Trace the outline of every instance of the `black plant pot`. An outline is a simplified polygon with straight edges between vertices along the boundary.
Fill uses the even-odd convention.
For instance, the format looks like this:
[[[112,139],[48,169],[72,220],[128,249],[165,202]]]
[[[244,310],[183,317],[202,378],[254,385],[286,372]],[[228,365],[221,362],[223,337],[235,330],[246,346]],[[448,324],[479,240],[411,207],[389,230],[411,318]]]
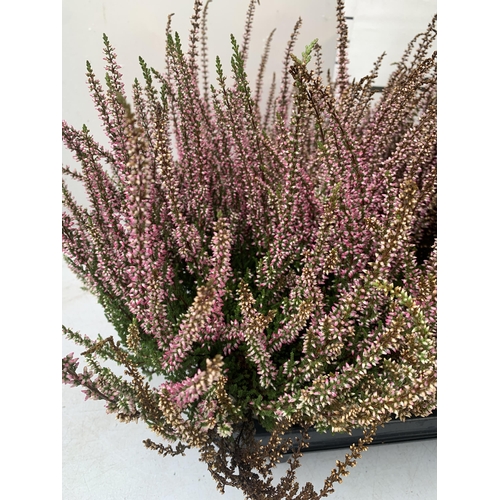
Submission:
[[[372,444],[379,444],[403,442],[416,440],[437,438],[437,409],[432,414],[426,417],[416,417],[407,419],[403,422],[398,419],[394,419],[379,428],[373,440]],[[311,428],[309,431],[310,438],[309,445],[303,452],[332,449],[347,448],[352,444],[357,442],[359,438],[363,436],[363,431],[360,429],[354,429],[351,435],[344,433],[320,433]],[[266,443],[270,435],[265,429],[256,423],[256,439],[262,439],[263,443]],[[301,436],[299,429],[293,428],[284,435],[292,438]]]

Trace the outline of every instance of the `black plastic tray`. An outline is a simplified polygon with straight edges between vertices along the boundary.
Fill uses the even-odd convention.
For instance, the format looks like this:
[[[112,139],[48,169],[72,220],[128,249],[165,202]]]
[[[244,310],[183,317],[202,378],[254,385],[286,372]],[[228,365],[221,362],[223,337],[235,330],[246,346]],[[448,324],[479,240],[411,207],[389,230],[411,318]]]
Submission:
[[[379,428],[371,444],[379,444],[403,442],[416,440],[437,438],[437,409],[430,416],[424,417],[416,417],[407,419],[403,422],[397,419],[391,421]],[[304,449],[304,452],[332,449],[347,448],[352,444],[357,442],[359,438],[363,436],[363,431],[360,429],[354,429],[351,435],[344,433],[319,433],[313,429],[309,429],[310,440],[310,444],[308,448]],[[262,439],[265,444],[269,437],[269,433],[258,424],[256,424],[256,439]],[[292,429],[285,434],[286,437],[297,437],[301,434],[298,429]]]

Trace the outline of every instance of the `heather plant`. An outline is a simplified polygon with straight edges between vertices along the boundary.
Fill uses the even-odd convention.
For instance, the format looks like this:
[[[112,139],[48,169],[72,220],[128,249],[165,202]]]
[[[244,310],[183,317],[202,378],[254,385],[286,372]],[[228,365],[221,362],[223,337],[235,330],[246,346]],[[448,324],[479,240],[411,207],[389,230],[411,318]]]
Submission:
[[[229,72],[217,57],[214,85],[209,84],[206,24],[208,5],[196,0],[187,50],[167,22],[164,72],[157,71],[140,58],[143,81],[136,80],[127,96],[114,49],[104,34],[105,84],[101,84],[87,62],[88,87],[110,144],[99,144],[85,125],[79,130],[63,121],[63,142],[73,153],[81,168],[63,167],[63,174],[84,185],[90,207],[80,206],[63,180],[63,250],[68,266],[98,299],[117,336],[92,339],[65,326],[62,333],[85,348],[83,371],[72,353],[63,358],[63,382],[82,387],[87,398],[103,400],[107,411],[125,423],[141,418],[159,438],[144,440],[146,446],[164,455],[180,454],[187,448],[196,447],[221,491],[227,486],[239,487],[249,499],[315,499],[328,496],[370,443],[378,427],[395,417],[427,416],[436,406],[436,54],[431,52],[436,20],[411,42],[377,100],[373,86],[383,57],[378,58],[371,73],[358,82],[351,80],[348,69],[347,36],[343,0],[337,1],[338,49],[335,77],[323,72],[318,39],[307,46],[300,57],[294,54],[301,21],[296,23],[286,49],[280,85],[274,73],[267,103],[262,103],[265,69],[273,33],[267,41],[255,86],[250,86],[245,69],[256,0],[250,2],[242,44],[231,36],[232,56]],[[336,466],[317,493],[309,482],[300,489],[295,475],[312,427],[323,433],[364,428],[364,436]],[[287,452],[289,468],[285,476],[273,483],[272,470]],[[267,444],[255,439],[256,422],[271,432]],[[301,438],[293,442],[283,434],[293,426],[301,428]]]

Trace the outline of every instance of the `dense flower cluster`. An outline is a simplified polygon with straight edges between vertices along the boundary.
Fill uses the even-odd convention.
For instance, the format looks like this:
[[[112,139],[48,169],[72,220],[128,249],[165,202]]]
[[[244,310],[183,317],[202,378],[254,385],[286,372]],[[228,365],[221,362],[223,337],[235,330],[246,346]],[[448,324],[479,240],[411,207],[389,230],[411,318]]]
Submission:
[[[348,73],[347,34],[342,0],[337,3],[339,38],[336,78],[322,77],[320,45],[315,40],[298,59],[293,53],[301,22],[295,26],[286,50],[281,85],[277,92],[275,74],[266,107],[260,102],[271,34],[265,49],[255,89],[251,90],[245,71],[255,0],[250,2],[242,47],[232,37],[231,79],[216,59],[217,86],[208,85],[206,24],[207,6],[196,0],[188,49],[184,52],[179,36],[167,25],[166,70],[160,73],[141,60],[144,83],[135,80],[131,97],[127,97],[114,50],[105,35],[106,86],[102,86],[88,62],[88,85],[110,145],[99,145],[85,126],[80,131],[63,121],[63,140],[82,168],[63,167],[64,174],[84,184],[91,208],[80,207],[63,180],[63,249],[68,265],[100,301],[120,340],[84,337],[66,327],[63,333],[85,347],[88,367],[78,374],[78,361],[70,354],[63,359],[63,382],[82,386],[88,397],[100,399],[124,421],[141,418],[164,440],[178,442],[177,449],[147,440],[146,445],[164,454],[182,453],[186,446],[197,446],[219,486],[238,486],[251,498],[315,498],[326,497],[369,442],[377,426],[393,417],[427,416],[436,405],[436,53],[429,53],[436,35],[434,18],[426,32],[414,38],[377,100],[372,87],[383,58],[377,61],[370,76],[353,83]],[[331,473],[319,495],[308,485],[299,493],[293,476],[311,425],[320,431],[346,431],[363,426],[367,435]],[[273,466],[288,449],[293,451],[288,474],[277,487],[268,479]],[[254,420],[273,432],[268,444],[255,443],[252,432]],[[281,436],[293,424],[304,428],[302,441],[295,447]],[[97,360],[110,359],[126,367],[125,376],[117,376]],[[164,381],[154,388],[145,380],[154,374]]]

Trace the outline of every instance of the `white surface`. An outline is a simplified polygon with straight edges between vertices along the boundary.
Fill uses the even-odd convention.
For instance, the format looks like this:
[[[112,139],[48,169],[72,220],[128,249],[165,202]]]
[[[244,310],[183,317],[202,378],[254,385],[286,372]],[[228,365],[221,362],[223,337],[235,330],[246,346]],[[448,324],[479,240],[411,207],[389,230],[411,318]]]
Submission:
[[[213,499],[224,498],[231,500],[243,499],[243,494],[228,487],[226,495],[221,496],[204,464],[198,461],[197,452],[189,449],[185,457],[163,457],[143,446],[142,440],[157,437],[142,423],[122,424],[112,415],[106,414],[101,401],[85,401],[80,389],[63,385],[62,401],[63,431],[62,441],[63,445],[63,500],[112,500]],[[363,455],[358,464],[337,488],[332,498],[364,500],[409,500],[413,499],[432,500],[436,498],[436,439],[415,442],[372,446]],[[103,336],[113,333],[94,297],[80,289],[79,283],[63,263],[63,323],[93,338],[100,332]],[[302,482],[310,481],[319,487],[337,459],[343,459],[347,450],[335,450],[305,453],[298,475]],[[77,346],[64,339],[62,353],[79,352]],[[284,466],[277,467],[276,477]]]

